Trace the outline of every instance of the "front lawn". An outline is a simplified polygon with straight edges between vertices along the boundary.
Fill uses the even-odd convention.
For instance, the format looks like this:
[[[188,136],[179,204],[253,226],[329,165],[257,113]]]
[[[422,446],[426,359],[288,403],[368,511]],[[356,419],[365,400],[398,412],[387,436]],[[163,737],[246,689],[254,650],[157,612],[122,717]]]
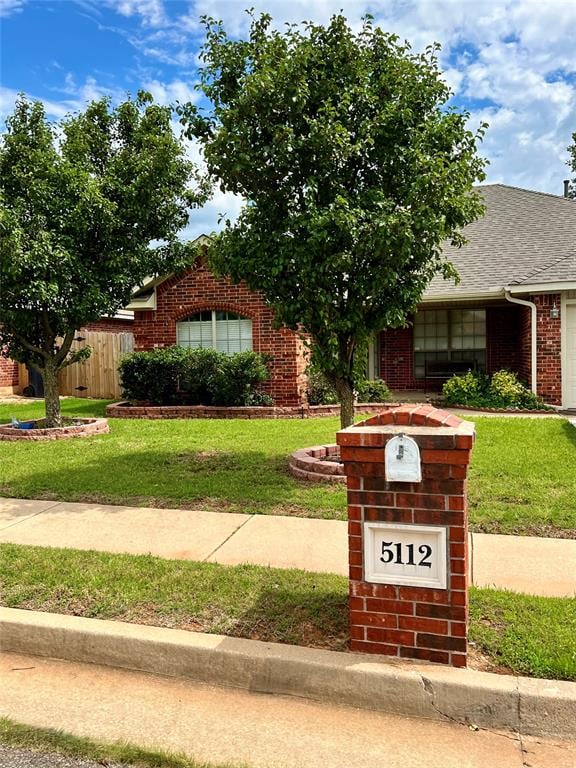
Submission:
[[[339,419],[335,418],[283,420],[111,420],[111,434],[98,437],[36,444],[0,443],[0,495],[147,506],[198,508],[226,511],[345,519],[345,490],[341,487],[308,484],[295,480],[287,471],[287,456],[297,448],[334,441]],[[469,487],[470,522],[472,530],[573,537],[576,530],[576,429],[563,419],[474,417],[478,437],[472,458]],[[103,415],[105,402],[101,401],[65,399],[62,410],[69,415]],[[12,415],[23,418],[42,414],[42,403],[0,405],[0,422],[9,420]]]
[[[164,560],[156,557],[123,555],[0,544],[0,600],[4,606],[222,634],[266,641],[294,644],[345,651],[348,639],[348,579],[340,576],[244,565],[232,567],[209,563]],[[484,668],[498,668],[524,675],[571,680],[576,680],[576,600],[534,597],[473,587],[470,591],[470,638],[481,655]]]

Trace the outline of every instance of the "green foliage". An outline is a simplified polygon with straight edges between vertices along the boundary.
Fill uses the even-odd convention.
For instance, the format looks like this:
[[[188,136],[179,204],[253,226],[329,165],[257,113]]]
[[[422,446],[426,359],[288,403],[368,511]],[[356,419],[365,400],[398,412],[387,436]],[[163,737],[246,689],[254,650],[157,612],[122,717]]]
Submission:
[[[132,353],[124,357],[119,366],[124,396],[131,401],[144,401],[159,405],[192,404],[235,406],[252,405],[271,405],[271,398],[257,389],[270,375],[263,355],[249,351],[241,352],[230,356],[210,348],[191,349],[177,346],[172,347]]]
[[[356,398],[359,403],[382,403],[390,401],[393,398],[390,390],[384,381],[379,379],[373,380],[366,379],[358,384],[356,390]]]
[[[197,173],[185,155],[185,146],[172,133],[170,108],[154,105],[149,94],[142,93],[112,109],[107,99],[90,103],[85,111],[65,118],[57,125],[48,124],[42,104],[19,97],[0,142],[0,282],[3,291],[0,306],[0,344],[12,358],[32,365],[44,376],[48,417],[59,419],[57,371],[79,360],[85,352],[73,350],[75,330],[128,304],[133,288],[147,276],[177,270],[193,260],[193,249],[178,242],[177,234],[188,223],[188,209],[204,198],[201,188],[191,189]]]
[[[452,377],[444,384],[442,392],[447,405],[463,405],[486,408],[547,409],[542,399],[520,382],[514,372],[506,370],[500,370],[492,375],[491,379],[485,375],[477,372],[469,371],[463,375],[456,375]]]
[[[442,392],[446,405],[474,405],[479,406],[480,402],[484,402],[485,394],[488,387],[488,382],[487,377],[482,374],[470,370],[467,373],[453,376],[444,383]]]
[[[213,398],[214,404],[228,406],[261,405],[270,405],[270,398],[258,392],[258,386],[269,378],[269,372],[267,366],[267,359],[262,355],[252,351],[244,351],[231,355],[222,355],[222,359],[216,375],[213,381]]]
[[[317,366],[311,365],[307,370],[308,381],[307,386],[307,400],[310,405],[318,405],[335,404],[339,401],[335,389],[330,385],[325,376]]]
[[[437,45],[418,55],[396,37],[372,26],[369,16],[355,33],[341,15],[334,16],[326,27],[309,23],[275,32],[268,14],[252,20],[248,40],[230,39],[219,22],[204,17],[207,39],[202,51],[201,90],[213,106],[208,112],[190,103],[178,109],[189,136],[199,139],[209,172],[222,190],[235,193],[248,200],[236,222],[224,221],[224,230],[214,241],[209,255],[214,269],[265,294],[280,324],[311,334],[317,361],[343,403],[342,421],[350,424],[356,354],[379,329],[402,325],[434,275],[455,276],[441,254],[442,243],[463,244],[462,227],[483,213],[480,197],[472,192],[474,182],[484,179],[484,161],[475,154],[484,126],[474,133],[466,128],[469,115],[446,107],[451,94],[439,71]]]

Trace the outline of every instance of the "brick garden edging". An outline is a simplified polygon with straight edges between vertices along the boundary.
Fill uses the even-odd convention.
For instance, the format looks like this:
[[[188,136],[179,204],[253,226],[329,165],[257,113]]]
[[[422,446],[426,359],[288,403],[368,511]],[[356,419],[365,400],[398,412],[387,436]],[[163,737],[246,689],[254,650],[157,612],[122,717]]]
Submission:
[[[149,419],[196,419],[200,418],[211,419],[256,419],[260,418],[277,419],[301,419],[322,416],[337,416],[340,412],[340,405],[296,406],[248,407],[198,406],[153,406],[149,405],[133,406],[126,401],[107,405],[106,410],[106,416],[114,418]],[[371,403],[355,405],[355,413],[376,413],[389,408],[393,404]]]
[[[69,425],[63,427],[47,428],[21,429],[10,424],[0,425],[0,441],[36,441],[59,440],[80,437],[90,437],[99,434],[104,434],[110,432],[107,418],[86,418],[74,420],[81,423]]]
[[[289,460],[289,472],[298,479],[328,483],[345,483],[344,467],[340,460],[340,449],[335,443],[321,446],[299,449],[292,454]]]

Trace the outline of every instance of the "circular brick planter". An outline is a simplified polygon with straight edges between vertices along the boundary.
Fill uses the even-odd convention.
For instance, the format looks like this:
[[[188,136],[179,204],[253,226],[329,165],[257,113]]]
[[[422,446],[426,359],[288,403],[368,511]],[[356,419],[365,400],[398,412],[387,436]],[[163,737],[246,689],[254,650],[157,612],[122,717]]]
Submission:
[[[289,459],[289,472],[299,479],[317,482],[330,483],[345,483],[344,467],[340,460],[340,453],[339,446],[333,444],[300,449],[294,452]]]
[[[22,429],[9,424],[0,425],[0,441],[35,441],[58,440],[80,437],[89,437],[110,432],[107,418],[79,418],[73,420],[74,423],[62,427],[48,428],[41,428]],[[31,420],[27,423],[37,423],[44,420]]]

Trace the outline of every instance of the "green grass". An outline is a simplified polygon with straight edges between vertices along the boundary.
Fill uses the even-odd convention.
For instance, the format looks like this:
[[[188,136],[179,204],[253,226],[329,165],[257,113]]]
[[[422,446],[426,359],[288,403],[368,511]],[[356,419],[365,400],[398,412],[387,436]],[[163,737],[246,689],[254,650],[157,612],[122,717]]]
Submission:
[[[93,438],[34,444],[0,443],[0,495],[19,497],[163,507],[203,508],[212,510],[344,519],[346,514],[345,491],[342,487],[309,484],[295,480],[287,471],[287,457],[297,448],[334,441],[338,425],[336,417],[299,420],[111,420],[111,434]],[[472,530],[573,537],[576,530],[576,472],[572,471],[576,458],[576,429],[563,419],[474,417],[478,436],[470,467],[469,500],[470,521]],[[103,415],[105,402],[68,399],[62,402],[66,415]],[[42,402],[0,406],[0,422],[13,416],[32,417],[42,412]]]
[[[347,607],[348,579],[339,576],[253,566],[224,566],[216,564],[165,560],[149,556],[113,555],[102,553],[2,544],[0,548],[0,600],[5,606],[154,625],[345,651],[347,644]],[[534,597],[474,587],[470,592],[471,606],[470,638],[484,657],[488,668],[499,667],[521,675],[576,680],[576,600]]]
[[[60,755],[70,758],[91,760],[104,766],[111,763],[142,768],[243,768],[240,764],[217,764],[198,761],[184,755],[177,755],[164,752],[147,750],[131,744],[122,742],[110,743],[98,742],[84,737],[80,737],[58,730],[35,727],[17,723],[7,718],[0,717],[0,744],[11,748]]]

